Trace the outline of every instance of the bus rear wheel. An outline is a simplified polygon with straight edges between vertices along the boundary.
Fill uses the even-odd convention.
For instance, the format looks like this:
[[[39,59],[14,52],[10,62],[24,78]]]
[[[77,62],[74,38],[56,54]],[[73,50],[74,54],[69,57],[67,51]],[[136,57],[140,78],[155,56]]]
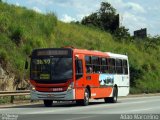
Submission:
[[[82,100],[78,100],[75,102],[79,105],[86,106],[89,104],[89,93],[88,89],[85,89],[84,95],[84,99]]]
[[[106,104],[107,103],[116,103],[117,101],[118,95],[118,91],[117,87],[114,87],[113,92],[113,96],[112,97],[108,97],[104,98]]]
[[[47,107],[51,107],[53,103],[53,100],[44,100],[44,106]]]

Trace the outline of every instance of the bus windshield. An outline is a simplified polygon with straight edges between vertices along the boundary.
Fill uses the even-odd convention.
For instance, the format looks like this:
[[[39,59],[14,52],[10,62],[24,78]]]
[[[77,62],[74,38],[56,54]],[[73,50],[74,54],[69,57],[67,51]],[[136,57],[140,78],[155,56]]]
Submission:
[[[62,58],[43,58],[39,59],[41,58],[32,59],[31,62],[31,79],[34,80],[45,80],[60,81],[66,79],[71,79],[73,75],[72,64],[72,58],[64,58],[60,57]]]

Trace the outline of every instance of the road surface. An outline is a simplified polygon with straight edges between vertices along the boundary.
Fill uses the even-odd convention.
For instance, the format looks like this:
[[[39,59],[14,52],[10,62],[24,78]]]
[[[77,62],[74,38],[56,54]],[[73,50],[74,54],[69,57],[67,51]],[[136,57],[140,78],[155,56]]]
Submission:
[[[61,103],[55,103],[54,102],[53,107],[44,107],[43,104],[25,105],[21,106],[3,107],[0,108],[0,112],[1,116],[0,119],[4,120],[5,117],[17,117],[18,120],[103,120],[130,119],[139,119],[143,118],[144,119],[149,120],[154,117],[154,119],[152,120],[158,119],[160,120],[160,96],[150,96],[148,97],[132,97],[120,98],[118,99],[118,103],[104,103],[104,100],[91,100],[91,102],[89,106],[77,106],[74,102],[67,103],[69,102]]]

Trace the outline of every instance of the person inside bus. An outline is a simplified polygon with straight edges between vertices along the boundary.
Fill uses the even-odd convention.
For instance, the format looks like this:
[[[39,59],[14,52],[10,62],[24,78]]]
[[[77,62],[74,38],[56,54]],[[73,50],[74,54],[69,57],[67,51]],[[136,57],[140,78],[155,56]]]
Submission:
[[[89,73],[93,73],[93,68],[91,67],[89,67]]]
[[[88,73],[93,73],[93,68],[90,66],[86,66],[87,72]]]

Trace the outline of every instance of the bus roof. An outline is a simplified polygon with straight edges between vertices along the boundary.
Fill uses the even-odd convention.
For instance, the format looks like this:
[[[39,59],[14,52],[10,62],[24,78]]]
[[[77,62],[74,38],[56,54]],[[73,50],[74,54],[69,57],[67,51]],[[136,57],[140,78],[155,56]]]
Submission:
[[[128,56],[127,55],[117,54],[109,52],[104,52],[109,55],[110,58],[115,58],[128,59]]]
[[[104,52],[92,50],[82,49],[73,49],[74,52],[80,54],[90,55],[93,56],[91,55],[101,56],[110,57]]]
[[[81,49],[73,49],[75,53],[79,53],[89,55],[95,55],[100,56],[104,56],[112,58],[119,58],[124,59],[128,59],[128,56],[127,55],[117,54],[109,52],[103,52],[95,50],[91,50]]]

